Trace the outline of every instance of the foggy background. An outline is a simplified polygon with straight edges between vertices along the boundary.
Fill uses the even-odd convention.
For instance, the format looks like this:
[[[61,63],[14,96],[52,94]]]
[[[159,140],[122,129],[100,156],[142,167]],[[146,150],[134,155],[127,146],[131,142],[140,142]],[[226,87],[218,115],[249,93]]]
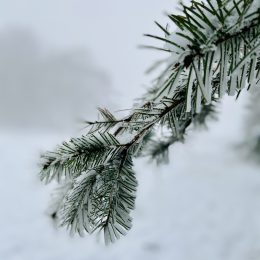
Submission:
[[[237,145],[241,143],[244,131],[245,108],[249,102],[247,93],[243,93],[237,102],[231,97],[225,98],[219,106],[219,120],[208,123],[208,131],[190,131],[185,144],[177,144],[171,150],[170,164],[158,167],[144,160],[136,159],[135,166],[139,183],[136,209],[133,214],[134,218],[133,227],[127,236],[108,248],[103,246],[99,238],[95,236],[80,238],[76,236],[71,238],[65,229],[57,229],[48,215],[48,205],[52,188],[42,185],[38,178],[38,165],[40,153],[73,136],[84,133],[82,121],[88,119],[96,119],[96,107],[107,107],[114,111],[131,107],[134,99],[140,97],[155,75],[145,75],[145,71],[155,61],[164,57],[162,53],[137,49],[139,44],[154,44],[152,40],[143,38],[144,33],[160,34],[153,21],[156,20],[164,24],[168,21],[163,13],[173,11],[177,3],[171,0],[151,0],[133,1],[47,0],[43,1],[27,0],[3,0],[0,4],[0,203],[0,259],[9,260],[49,260],[122,259],[235,260],[256,260],[260,258],[260,179],[259,168],[243,159]]]
[[[99,102],[104,105],[111,103],[111,98],[114,94],[110,82],[109,76],[103,71],[95,65],[92,57],[84,49],[76,48],[65,51],[44,51],[36,36],[29,30],[18,28],[3,29],[0,35],[0,54],[1,58],[0,69],[1,100],[0,105],[0,113],[1,127],[31,129],[37,129],[37,131],[56,130],[66,132],[76,126],[76,118],[83,120],[95,113],[95,101]],[[104,91],[108,93],[102,95]]]

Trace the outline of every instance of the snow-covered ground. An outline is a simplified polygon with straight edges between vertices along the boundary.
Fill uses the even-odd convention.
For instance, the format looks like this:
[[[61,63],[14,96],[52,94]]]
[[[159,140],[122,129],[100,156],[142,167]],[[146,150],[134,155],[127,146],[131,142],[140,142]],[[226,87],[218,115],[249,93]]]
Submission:
[[[0,203],[1,207],[0,222],[0,259],[7,260],[52,260],[61,259],[65,260],[102,259],[142,259],[215,260],[256,260],[260,258],[260,174],[259,169],[243,160],[235,145],[240,142],[242,136],[242,130],[244,98],[239,103],[227,98],[218,110],[226,112],[219,113],[220,121],[210,123],[208,131],[191,131],[185,144],[178,144],[172,149],[170,165],[158,167],[143,160],[137,160],[135,166],[139,182],[137,205],[134,214],[134,226],[128,235],[110,247],[105,247],[98,237],[70,237],[66,230],[57,229],[48,215],[47,209],[52,188],[41,184],[37,175],[37,163],[40,151],[50,148],[62,140],[63,136],[32,133],[0,133],[0,156],[1,160],[0,169],[1,176],[0,189]]]

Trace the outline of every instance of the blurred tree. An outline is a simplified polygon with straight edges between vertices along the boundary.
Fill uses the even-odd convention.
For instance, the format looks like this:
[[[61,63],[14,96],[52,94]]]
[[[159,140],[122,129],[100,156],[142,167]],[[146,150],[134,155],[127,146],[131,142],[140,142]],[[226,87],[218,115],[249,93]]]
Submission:
[[[260,163],[260,111],[259,107],[260,93],[260,89],[256,89],[251,93],[246,117],[245,122],[245,139],[243,143],[243,147],[246,154],[249,158],[254,160],[255,161]]]
[[[25,29],[13,28],[3,30],[0,34],[0,88],[1,92],[0,99],[0,120],[1,128],[11,128],[18,129],[25,128],[58,130],[59,132],[72,130],[71,126],[75,124],[75,118],[82,119],[92,115],[96,109],[96,102],[101,102],[110,105],[113,91],[109,83],[109,76],[96,66],[88,53],[82,49],[73,49],[61,52],[56,50],[50,51],[45,51],[34,35]],[[100,91],[106,91],[109,89],[107,96],[100,95]]]
[[[78,138],[73,138],[60,146],[54,151],[43,155],[40,175],[42,180],[48,183],[55,179],[67,188],[61,195],[57,208],[57,216],[62,225],[69,226],[72,232],[77,232],[82,235],[85,231],[91,233],[97,230],[104,230],[105,242],[113,242],[130,229],[132,220],[130,214],[134,207],[135,201],[137,182],[133,169],[132,159],[136,156],[150,156],[160,162],[167,161],[168,150],[169,146],[178,141],[183,141],[187,129],[194,121],[198,124],[204,123],[207,117],[214,112],[214,104],[226,94],[238,97],[240,92],[247,86],[249,90],[259,87],[260,71],[258,64],[260,57],[260,2],[256,0],[206,0],[204,2],[192,0],[190,5],[181,4],[182,14],[170,14],[169,19],[175,25],[175,29],[172,33],[169,28],[156,23],[163,33],[163,37],[151,35],[147,36],[164,42],[164,47],[147,46],[161,51],[168,52],[170,56],[163,71],[154,85],[131,111],[127,117],[117,118],[106,109],[99,109],[100,117],[97,121],[85,122],[89,128],[88,133]]]

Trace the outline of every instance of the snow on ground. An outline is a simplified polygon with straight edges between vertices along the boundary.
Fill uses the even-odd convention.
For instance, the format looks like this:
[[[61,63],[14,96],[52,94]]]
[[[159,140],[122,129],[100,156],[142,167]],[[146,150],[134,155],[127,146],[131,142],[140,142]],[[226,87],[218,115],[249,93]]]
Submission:
[[[210,123],[209,131],[190,131],[186,144],[178,144],[172,149],[170,165],[158,167],[143,160],[137,160],[135,166],[139,182],[137,205],[134,214],[134,226],[127,236],[111,246],[105,247],[98,236],[80,238],[76,236],[71,238],[65,230],[57,229],[47,213],[47,208],[52,188],[41,184],[37,175],[37,164],[40,151],[51,148],[62,140],[65,136],[30,133],[0,133],[0,156],[1,160],[0,169],[1,178],[0,187],[0,203],[1,207],[0,222],[0,259],[7,260],[89,260],[101,259],[126,260],[138,259],[215,260],[260,260],[260,173],[258,168],[245,162],[239,154],[235,145],[240,142],[242,135],[241,123],[243,118],[243,108],[246,102],[234,102],[231,98],[227,98],[220,110],[224,112],[219,115],[220,121]]]

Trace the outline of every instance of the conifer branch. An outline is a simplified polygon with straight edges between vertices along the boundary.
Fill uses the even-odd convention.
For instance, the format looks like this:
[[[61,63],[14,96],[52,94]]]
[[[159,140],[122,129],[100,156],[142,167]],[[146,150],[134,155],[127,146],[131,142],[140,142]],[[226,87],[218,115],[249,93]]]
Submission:
[[[183,15],[168,14],[169,20],[177,29],[172,32],[158,23],[155,24],[163,31],[164,36],[158,36],[147,34],[146,36],[164,43],[163,47],[153,47],[159,50],[164,50],[170,53],[170,57],[166,62],[165,68],[153,86],[125,118],[116,118],[108,109],[99,109],[101,120],[86,123],[90,128],[87,134],[81,137],[65,142],[54,151],[43,155],[40,176],[47,183],[56,178],[59,182],[69,178],[74,183],[66,194],[59,212],[60,220],[62,224],[71,228],[72,232],[77,232],[82,235],[85,231],[91,233],[98,229],[104,231],[106,243],[113,242],[131,228],[131,212],[134,208],[137,183],[135,175],[132,169],[132,159],[137,156],[147,155],[159,162],[168,161],[168,148],[177,141],[183,141],[188,128],[192,123],[203,125],[208,118],[214,116],[215,110],[215,103],[225,95],[238,96],[244,88],[251,89],[259,88],[260,83],[260,3],[256,0],[220,0],[206,1],[192,0],[190,5],[181,5]],[[166,134],[163,138],[159,138],[154,134],[159,127],[166,129]]]

